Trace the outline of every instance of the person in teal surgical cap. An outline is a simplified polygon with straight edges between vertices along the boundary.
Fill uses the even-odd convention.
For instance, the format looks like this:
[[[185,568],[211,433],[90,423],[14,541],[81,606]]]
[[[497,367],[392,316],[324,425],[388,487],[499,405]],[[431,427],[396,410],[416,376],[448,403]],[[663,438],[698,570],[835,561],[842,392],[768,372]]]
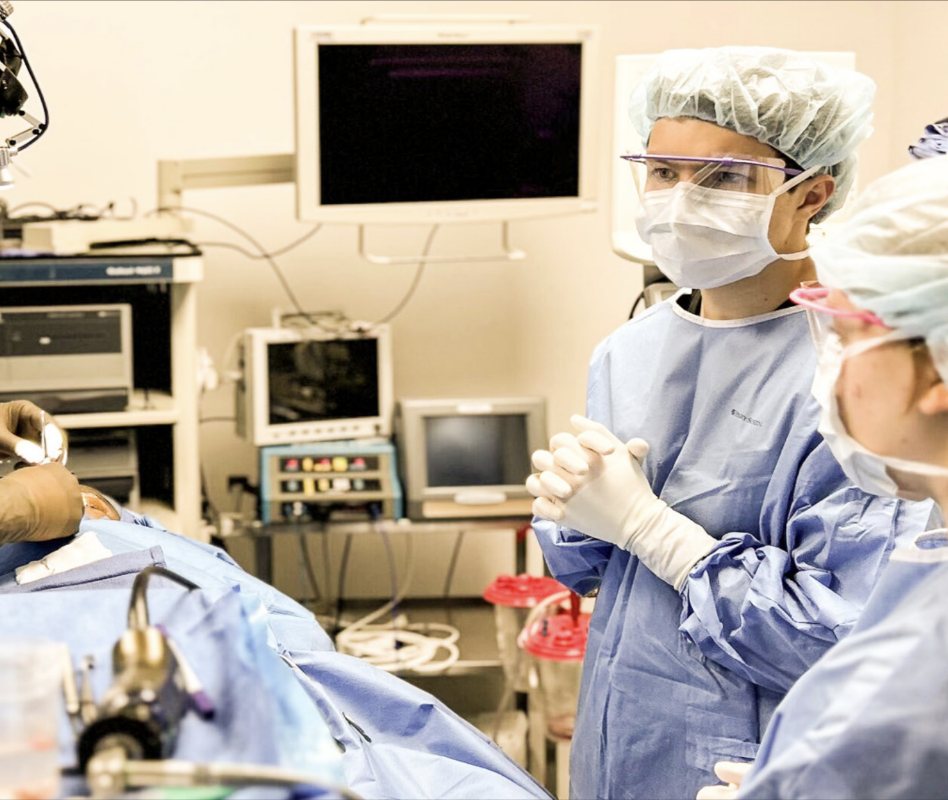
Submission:
[[[806,244],[809,227],[839,209],[855,177],[857,147],[870,133],[874,82],[855,71],[834,68],[803,54],[772,48],[729,47],[670,51],[658,56],[631,96],[630,113],[647,149],[627,155],[643,206],[635,223],[656,264],[682,290],[622,325],[596,348],[589,368],[586,417],[573,417],[574,431],[558,433],[533,459],[534,528],[553,576],[582,595],[596,593],[570,758],[572,798],[686,798],[713,781],[716,761],[752,761],[772,713],[789,688],[827,651],[851,632],[897,541],[926,531],[934,504],[870,496],[845,475],[819,430],[820,408],[810,391],[817,362],[804,311],[788,299],[791,291],[817,276]]]
[[[821,287],[798,290],[791,297],[808,309],[820,360],[814,389],[823,409],[820,427],[848,476],[866,490],[882,496],[931,497],[948,509],[948,158],[940,156],[906,166],[871,184],[855,207],[853,216],[813,252]],[[703,788],[698,798],[900,798],[905,799],[945,797],[948,785],[948,742],[943,731],[948,712],[948,530],[931,530],[894,552],[852,635],[831,651],[800,679],[777,709],[753,766],[721,763],[717,771],[732,785]]]

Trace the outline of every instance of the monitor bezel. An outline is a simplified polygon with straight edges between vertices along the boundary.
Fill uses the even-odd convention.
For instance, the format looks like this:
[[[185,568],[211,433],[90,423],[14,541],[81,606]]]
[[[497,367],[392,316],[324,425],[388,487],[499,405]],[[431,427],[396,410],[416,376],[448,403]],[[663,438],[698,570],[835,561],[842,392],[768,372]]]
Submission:
[[[530,497],[524,483],[488,485],[432,487],[428,483],[426,436],[425,420],[437,416],[454,416],[481,415],[497,416],[522,414],[526,417],[528,454],[547,447],[548,442],[546,426],[546,399],[542,397],[526,396],[522,397],[417,398],[399,399],[396,410],[396,438],[398,453],[401,460],[407,500],[413,504],[435,501],[452,501],[459,494],[479,491],[504,494],[507,499],[524,499]]]
[[[246,401],[244,425],[249,438],[256,447],[303,442],[391,437],[394,406],[393,370],[390,326],[378,325],[366,331],[324,331],[316,328],[306,329],[280,328],[252,328],[244,330],[243,345],[244,376]],[[273,344],[281,344],[312,340],[328,341],[362,339],[371,338],[377,341],[377,373],[380,414],[373,416],[340,418],[331,420],[273,424],[269,418],[269,370],[268,347]]]
[[[296,211],[299,221],[359,224],[393,224],[502,221],[564,215],[595,211],[597,207],[597,178],[598,126],[597,111],[598,25],[562,25],[453,23],[432,25],[301,25],[294,28]],[[442,44],[447,43],[493,44],[581,43],[579,192],[575,197],[464,200],[431,202],[324,205],[320,203],[319,107],[318,98],[318,48],[322,45],[347,44]]]

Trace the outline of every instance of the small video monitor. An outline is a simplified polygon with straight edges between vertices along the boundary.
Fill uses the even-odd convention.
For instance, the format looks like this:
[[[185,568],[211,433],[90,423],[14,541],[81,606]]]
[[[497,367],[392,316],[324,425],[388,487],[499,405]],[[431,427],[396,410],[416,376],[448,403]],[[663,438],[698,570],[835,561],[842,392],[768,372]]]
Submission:
[[[255,445],[262,446],[327,440],[384,437],[391,435],[393,399],[392,366],[389,327],[381,325],[367,330],[324,331],[320,329],[256,328],[245,330],[242,347],[243,379],[237,393],[238,432]]]
[[[514,397],[510,398],[426,399],[403,399],[398,404],[396,414],[396,442],[407,501],[408,517],[416,519],[530,516],[533,499],[525,489],[525,480],[531,473],[531,453],[546,446],[545,399],[537,397]]]

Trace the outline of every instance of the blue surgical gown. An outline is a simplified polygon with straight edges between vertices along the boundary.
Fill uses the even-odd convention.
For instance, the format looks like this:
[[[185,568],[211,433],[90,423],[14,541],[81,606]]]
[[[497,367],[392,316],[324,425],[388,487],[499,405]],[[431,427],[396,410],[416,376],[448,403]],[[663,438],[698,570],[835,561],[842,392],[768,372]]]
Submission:
[[[20,542],[0,546],[0,591],[43,590],[62,587],[74,587],[82,583],[93,583],[98,587],[105,585],[130,586],[135,574],[146,565],[140,558],[147,549],[160,548],[154,562],[167,567],[205,588],[221,586],[239,589],[258,596],[265,607],[271,646],[291,648],[333,650],[332,640],[319,625],[311,612],[289,597],[243,570],[229,555],[219,548],[170,532],[154,519],[122,509],[122,522],[104,519],[82,520],[79,532],[94,531],[100,541],[116,557],[18,587],[15,581],[15,568],[41,558],[72,539],[64,539],[41,542]]]
[[[798,681],[778,708],[768,728],[752,772],[743,779],[739,798],[787,798],[919,800],[948,797],[948,547],[934,551],[903,547],[896,551],[853,633]]]
[[[359,659],[338,653],[311,613],[290,598],[245,572],[222,550],[167,531],[154,520],[123,510],[122,521],[84,520],[80,531],[93,531],[114,556],[21,585],[15,583],[15,570],[72,540],[0,545],[0,611],[8,609],[6,625],[0,612],[0,635],[14,625],[69,641],[74,653],[100,652],[97,663],[108,664],[111,646],[124,624],[130,588],[138,571],[151,564],[165,566],[198,584],[210,596],[235,595],[257,652],[250,664],[239,634],[212,632],[181,643],[195,670],[208,663],[232,667],[246,684],[237,684],[223,671],[217,685],[226,697],[215,695],[213,685],[204,684],[219,710],[211,728],[190,718],[195,735],[180,739],[180,758],[215,758],[312,767],[319,774],[340,774],[349,788],[364,798],[429,798],[550,800],[548,792],[486,736],[430,694]],[[296,751],[308,743],[324,742],[329,735],[334,752],[341,752],[338,765],[327,763],[319,751],[308,765],[299,758],[315,756],[311,746],[304,754]],[[157,576],[148,597],[165,591],[178,600],[183,589]],[[197,625],[190,616],[170,631],[176,636],[195,633]],[[232,709],[238,688],[247,699],[241,716]],[[97,670],[99,696],[107,683],[109,670]],[[247,688],[265,678],[277,681],[265,697],[266,687]],[[105,616],[105,601],[118,592],[111,602],[121,613]],[[229,630],[224,617],[214,616],[214,630]],[[277,661],[275,676],[254,673]],[[196,617],[204,620],[205,606],[194,605]],[[68,748],[63,753],[63,765],[73,764]],[[153,622],[168,622],[153,609]],[[103,613],[94,612],[98,592]],[[215,614],[226,606],[216,603]]]
[[[157,577],[147,590],[150,622],[163,626],[200,680],[216,711],[211,720],[187,712],[182,718],[174,756],[185,760],[272,765],[305,772],[320,784],[343,785],[344,777],[341,754],[325,720],[309,709],[305,692],[288,667],[267,643],[266,615],[257,598],[222,587],[191,592]],[[68,588],[64,586],[20,593],[0,593],[0,637],[40,636],[68,644],[74,667],[88,654],[96,666],[88,672],[95,698],[101,698],[114,679],[111,665],[114,645],[128,624],[129,588],[102,586],[91,580]],[[62,795],[85,794],[85,782],[72,771],[77,767],[76,738],[62,710],[59,735],[59,764],[67,771]],[[260,786],[244,796],[261,798]],[[90,568],[79,568],[89,578]],[[120,559],[128,565],[131,554]],[[285,788],[277,797],[289,796]]]
[[[709,321],[689,313],[673,297],[624,324],[595,348],[588,373],[587,416],[608,426],[622,440],[641,436],[652,446],[642,466],[655,493],[676,510],[702,525],[720,544],[692,570],[679,593],[622,549],[536,518],[533,525],[553,576],[582,595],[598,589],[585,657],[571,759],[572,798],[693,798],[700,787],[718,782],[711,770],[717,760],[753,760],[769,716],[794,681],[852,628],[898,536],[924,532],[933,506],[869,497],[850,484],[816,430],[820,410],[810,393],[816,358],[803,309],[794,307],[743,320]]]

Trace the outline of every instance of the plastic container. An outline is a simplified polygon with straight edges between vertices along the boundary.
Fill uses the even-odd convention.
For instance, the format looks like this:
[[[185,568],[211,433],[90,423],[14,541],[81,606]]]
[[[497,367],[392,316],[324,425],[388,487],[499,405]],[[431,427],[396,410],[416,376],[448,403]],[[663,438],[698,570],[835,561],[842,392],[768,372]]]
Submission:
[[[527,692],[529,688],[529,660],[517,644],[517,638],[526,623],[530,611],[542,600],[555,593],[569,591],[553,578],[522,574],[517,576],[501,575],[484,591],[483,598],[494,605],[498,647],[508,687],[520,692]]]
[[[61,797],[58,743],[57,735],[62,703],[62,681],[65,655],[62,644],[40,639],[0,639],[0,797],[42,800]]]
[[[558,613],[535,620],[524,633],[524,649],[537,659],[539,684],[538,689],[547,737],[555,742],[568,742],[572,738],[575,722],[583,660],[587,643],[590,615],[581,613]],[[573,610],[578,612],[578,597]]]

